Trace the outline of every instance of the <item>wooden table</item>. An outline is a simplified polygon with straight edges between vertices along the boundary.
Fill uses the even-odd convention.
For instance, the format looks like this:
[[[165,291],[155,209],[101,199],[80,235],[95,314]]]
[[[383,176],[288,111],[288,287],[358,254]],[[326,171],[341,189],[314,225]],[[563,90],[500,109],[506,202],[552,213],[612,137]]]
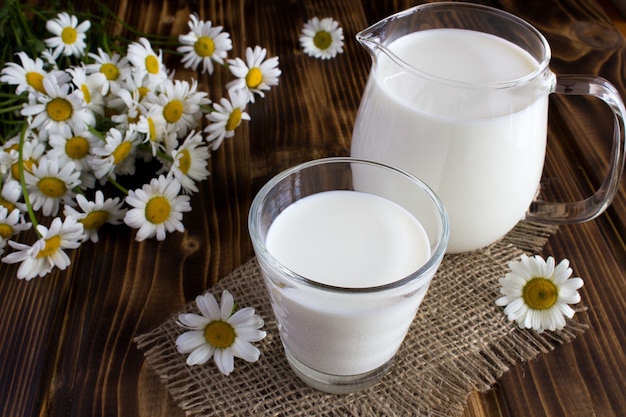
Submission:
[[[352,125],[370,65],[370,58],[354,39],[356,32],[392,13],[421,2],[417,1],[230,1],[117,1],[108,3],[124,20],[145,32],[176,35],[185,32],[189,13],[198,11],[200,17],[224,26],[232,35],[235,53],[240,56],[245,46],[261,45],[280,58],[281,84],[249,110],[252,118],[210,158],[211,177],[192,199],[193,211],[185,216],[186,233],[171,234],[166,241],[135,242],[133,232],[125,227],[108,227],[100,232],[101,243],[84,245],[72,255],[70,269],[28,282],[15,279],[16,266],[0,265],[0,415],[5,417],[32,416],[183,416],[134,343],[132,338],[153,328],[253,255],[246,224],[248,209],[255,192],[271,175],[297,163],[324,156],[349,154]],[[626,181],[622,181],[618,196],[605,214],[587,224],[563,226],[545,247],[544,255],[570,259],[575,274],[586,280],[581,293],[589,315],[590,329],[574,341],[533,362],[514,367],[489,394],[471,394],[464,416],[515,416],[622,417],[626,408],[626,204]],[[600,3],[593,0],[496,0],[484,2],[525,18],[545,34],[553,48],[552,68],[555,72],[597,74],[612,81],[626,98],[626,42]],[[605,173],[610,150],[608,139],[612,126],[602,104],[587,99],[551,99],[550,140],[544,190],[549,199],[564,200],[590,195]],[[305,19],[330,16],[340,21],[346,35],[345,53],[330,61],[320,61],[303,55],[296,38]],[[202,80],[202,85],[217,95],[224,80]]]

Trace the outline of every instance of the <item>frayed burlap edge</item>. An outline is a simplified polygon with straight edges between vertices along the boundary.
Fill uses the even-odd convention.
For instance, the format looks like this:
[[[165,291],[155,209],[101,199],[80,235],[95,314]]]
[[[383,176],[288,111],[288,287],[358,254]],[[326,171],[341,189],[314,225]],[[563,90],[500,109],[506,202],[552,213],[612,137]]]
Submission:
[[[573,339],[588,328],[585,314],[577,314],[562,331],[538,333],[521,329],[507,320],[501,308],[493,303],[499,296],[498,279],[506,274],[509,261],[519,258],[523,253],[532,254],[540,251],[548,238],[557,231],[556,227],[522,222],[502,240],[484,249],[464,254],[446,256],[395,359],[390,371],[378,385],[358,393],[338,396],[318,392],[301,383],[291,372],[284,356],[276,324],[257,263],[254,258],[220,281],[211,291],[219,298],[223,289],[229,289],[239,305],[253,307],[264,319],[268,336],[256,345],[261,351],[261,359],[252,364],[236,358],[234,373],[229,376],[221,375],[212,361],[204,365],[191,367],[185,364],[186,357],[176,351],[175,340],[184,330],[175,324],[178,313],[153,330],[136,338],[137,346],[144,351],[146,360],[187,415],[202,416],[427,416],[447,417],[460,415],[471,391],[488,391],[502,374],[516,364],[531,360]],[[197,311],[194,302],[190,302],[183,311]]]

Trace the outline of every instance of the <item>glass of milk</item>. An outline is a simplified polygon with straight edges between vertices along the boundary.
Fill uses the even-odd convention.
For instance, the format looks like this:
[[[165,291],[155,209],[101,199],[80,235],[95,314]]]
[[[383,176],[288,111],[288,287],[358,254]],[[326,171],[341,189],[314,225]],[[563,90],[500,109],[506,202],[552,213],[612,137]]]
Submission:
[[[269,181],[257,194],[250,209],[248,226],[254,248],[270,297],[287,360],[294,373],[308,385],[322,391],[340,394],[361,390],[377,382],[388,369],[404,338],[446,250],[449,234],[447,215],[441,202],[428,186],[409,173],[381,163],[355,158],[347,157],[318,159],[286,170]]]
[[[414,7],[383,20],[357,34],[357,39],[372,55],[373,63],[355,123],[351,145],[351,156],[381,161],[404,169],[419,177],[435,191],[448,210],[451,232],[448,253],[463,252],[477,249],[497,241],[523,219],[552,223],[574,223],[590,220],[603,212],[615,196],[624,166],[624,103],[611,83],[598,77],[557,75],[550,71],[550,47],[543,35],[530,24],[504,11],[480,5],[458,2],[435,2]],[[553,94],[594,96],[606,102],[608,110],[614,113],[613,155],[606,178],[595,194],[581,201],[557,203],[536,200],[545,158],[548,118],[548,97]]]

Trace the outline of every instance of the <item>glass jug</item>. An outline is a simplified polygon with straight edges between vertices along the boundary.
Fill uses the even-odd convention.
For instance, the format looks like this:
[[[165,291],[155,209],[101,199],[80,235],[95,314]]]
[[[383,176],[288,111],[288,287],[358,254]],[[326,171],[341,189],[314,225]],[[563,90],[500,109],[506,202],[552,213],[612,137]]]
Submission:
[[[415,7],[389,17],[357,34],[357,39],[371,54],[373,63],[355,122],[351,148],[351,156],[376,160],[407,170],[428,184],[442,200],[448,212],[451,232],[448,253],[464,252],[483,247],[496,241],[508,232],[522,219],[558,224],[589,221],[604,211],[615,195],[624,165],[624,118],[626,113],[622,99],[611,84],[602,78],[590,76],[556,75],[549,69],[550,47],[542,34],[527,22],[504,11],[476,4],[453,2],[436,2]],[[606,102],[614,114],[614,126],[612,164],[604,181],[595,194],[581,201],[561,203],[536,201],[545,158],[548,115],[548,97],[551,93],[595,96]]]

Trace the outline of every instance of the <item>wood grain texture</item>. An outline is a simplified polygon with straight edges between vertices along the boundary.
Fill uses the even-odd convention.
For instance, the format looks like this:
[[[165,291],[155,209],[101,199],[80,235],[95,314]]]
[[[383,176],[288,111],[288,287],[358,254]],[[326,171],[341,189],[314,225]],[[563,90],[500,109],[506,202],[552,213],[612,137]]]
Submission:
[[[107,2],[120,18],[142,31],[174,36],[187,30],[186,24],[190,11],[225,28],[234,40],[234,55],[241,56],[246,46],[261,45],[280,60],[281,84],[248,110],[252,118],[210,158],[211,177],[192,201],[193,212],[185,216],[186,232],[170,235],[166,241],[135,242],[133,231],[123,227],[104,228],[99,244],[86,244],[73,254],[70,269],[28,282],[15,279],[15,266],[0,265],[0,416],[184,416],[133,344],[133,338],[157,325],[253,255],[247,229],[247,211],[255,193],[269,177],[294,164],[319,157],[348,154],[352,126],[370,66],[370,56],[353,40],[356,32],[390,14],[421,2],[417,1],[255,0],[136,1],[120,0]],[[606,213],[588,224],[563,226],[546,247],[543,254],[570,259],[575,274],[586,279],[582,294],[591,326],[586,334],[531,363],[522,364],[506,374],[492,392],[471,395],[464,417],[495,416],[536,417],[621,417],[626,407],[626,356],[623,346],[626,342],[626,183],[623,179],[617,198]],[[609,79],[625,97],[625,41],[600,6],[592,0],[553,0],[549,8],[543,0],[496,0],[481,2],[516,13],[542,31],[553,47],[552,69],[557,73],[589,73]],[[550,139],[543,189],[546,199],[566,200],[590,195],[606,173],[612,125],[603,105],[592,100],[554,97],[550,105]],[[327,62],[304,56],[296,39],[303,23],[312,16],[332,16],[342,24],[346,40],[343,54]],[[228,73],[219,71],[214,77],[198,79],[214,100],[221,96]],[[89,7],[89,0],[77,1],[78,7]],[[193,76],[180,68],[178,76]]]

